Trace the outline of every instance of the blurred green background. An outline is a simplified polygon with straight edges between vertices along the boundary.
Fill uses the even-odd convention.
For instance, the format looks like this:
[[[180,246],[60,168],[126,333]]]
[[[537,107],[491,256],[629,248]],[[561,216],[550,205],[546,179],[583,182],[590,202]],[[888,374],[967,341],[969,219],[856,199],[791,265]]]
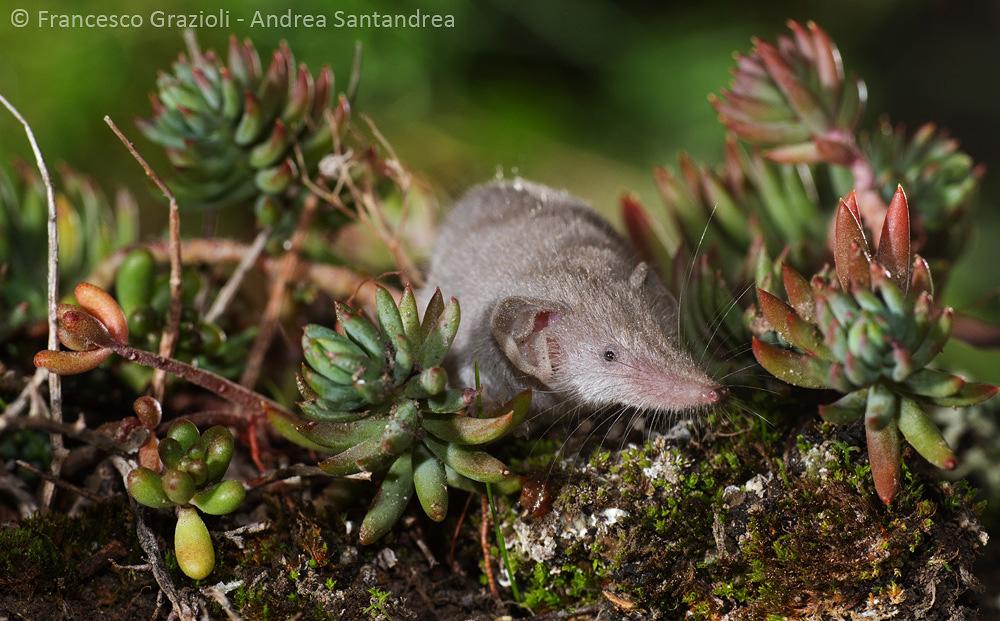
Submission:
[[[166,68],[183,46],[180,31],[147,26],[139,30],[13,28],[9,13],[16,8],[62,12],[144,13],[159,9],[178,14],[231,10],[233,28],[203,29],[197,33],[203,48],[224,49],[229,31],[252,38],[265,58],[281,38],[288,40],[298,59],[315,68],[328,62],[344,85],[355,40],[364,43],[364,68],[358,108],[372,116],[406,163],[449,197],[498,173],[517,174],[570,189],[611,214],[622,190],[635,191],[649,206],[658,204],[649,170],[654,163],[673,162],[679,149],[712,161],[720,155],[723,133],[705,96],[727,84],[733,51],[749,49],[751,35],[770,39],[785,29],[785,19],[817,20],[839,45],[848,71],[863,76],[869,87],[868,127],[883,113],[911,128],[931,119],[948,128],[975,160],[987,164],[976,236],[946,295],[948,302],[1000,321],[1000,243],[1000,177],[989,172],[1000,170],[1000,84],[995,75],[1000,51],[1000,3],[992,1],[856,0],[836,3],[791,1],[621,4],[604,0],[508,3],[435,0],[420,3],[296,2],[297,13],[425,12],[454,14],[456,25],[450,29],[251,29],[252,11],[285,12],[287,2],[198,2],[179,0],[138,8],[133,1],[91,2],[16,0],[4,3],[0,18],[0,91],[14,102],[33,124],[49,162],[65,161],[97,178],[108,191],[121,184],[135,189],[144,206],[143,230],[158,231],[166,212],[148,190],[139,169],[100,120],[105,113],[115,118],[159,169],[166,169],[161,150],[141,140],[130,120],[149,113],[148,97],[159,69]],[[956,366],[1000,383],[1000,358],[954,345],[945,353]],[[29,155],[19,128],[5,114],[0,119],[1,158]]]

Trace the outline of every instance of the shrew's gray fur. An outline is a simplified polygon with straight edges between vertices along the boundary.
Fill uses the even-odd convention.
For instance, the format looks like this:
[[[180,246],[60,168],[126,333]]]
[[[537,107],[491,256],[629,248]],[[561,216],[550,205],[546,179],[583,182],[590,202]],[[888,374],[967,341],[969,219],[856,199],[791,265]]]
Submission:
[[[654,411],[679,411],[709,405],[720,400],[723,392],[694,362],[681,346],[676,333],[676,303],[653,272],[637,260],[629,246],[596,211],[569,194],[522,180],[481,185],[467,193],[445,219],[432,257],[424,301],[436,287],[461,301],[462,324],[449,357],[449,372],[467,386],[474,385],[474,362],[478,367],[488,403],[501,403],[529,385],[535,389],[535,411],[594,410],[606,406],[627,406]]]

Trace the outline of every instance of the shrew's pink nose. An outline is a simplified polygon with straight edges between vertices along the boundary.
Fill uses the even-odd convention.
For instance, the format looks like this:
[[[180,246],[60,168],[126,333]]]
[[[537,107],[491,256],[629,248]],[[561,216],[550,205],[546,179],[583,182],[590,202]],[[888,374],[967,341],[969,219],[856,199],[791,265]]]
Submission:
[[[718,388],[706,390],[702,393],[702,397],[707,404],[716,404],[721,402],[727,398],[729,392],[723,387],[718,387]]]

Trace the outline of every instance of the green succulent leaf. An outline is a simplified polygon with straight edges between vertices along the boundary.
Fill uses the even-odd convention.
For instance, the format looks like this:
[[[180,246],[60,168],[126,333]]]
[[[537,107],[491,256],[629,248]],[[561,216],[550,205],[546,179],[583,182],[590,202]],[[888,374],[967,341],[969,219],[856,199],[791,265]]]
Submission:
[[[425,513],[433,520],[439,522],[443,521],[447,515],[448,503],[447,477],[444,464],[423,446],[419,445],[414,448],[413,457],[414,470],[413,475],[414,487],[419,501]]]
[[[478,445],[490,443],[498,439],[504,435],[512,428],[514,420],[514,411],[491,418],[474,418],[469,416],[455,415],[427,415],[423,421],[423,427],[429,432],[438,438],[447,442],[463,445]]]
[[[187,452],[197,443],[200,438],[200,434],[196,426],[191,421],[181,418],[172,423],[167,432],[167,437],[176,440],[179,444],[183,452]]]
[[[175,527],[174,542],[175,555],[178,565],[184,574],[195,580],[205,579],[214,569],[215,561],[215,555],[211,537],[204,523],[197,510],[191,507],[179,507],[177,514],[177,522]]]
[[[865,413],[869,389],[863,388],[856,391],[849,393],[833,403],[819,406],[819,413],[824,420],[834,424],[848,424],[862,419]]]
[[[494,457],[483,451],[472,451],[452,443],[446,443],[427,437],[423,441],[434,455],[463,476],[481,483],[498,483],[508,477],[511,473],[503,463]]]
[[[362,545],[367,545],[375,542],[387,533],[401,516],[410,500],[414,489],[413,468],[411,454],[407,453],[395,459],[383,480],[373,502],[360,527],[359,538]]]
[[[903,398],[901,401],[898,427],[905,439],[913,446],[922,457],[939,468],[954,469],[957,464],[954,454],[931,417],[913,399]]]
[[[164,492],[161,476],[155,472],[145,467],[140,467],[131,471],[128,476],[127,485],[129,492],[136,501],[145,506],[156,509],[165,509],[175,505]]]
[[[191,499],[191,503],[203,512],[210,515],[224,515],[235,511],[244,500],[246,493],[244,486],[240,482],[233,480],[223,480],[195,494]]]

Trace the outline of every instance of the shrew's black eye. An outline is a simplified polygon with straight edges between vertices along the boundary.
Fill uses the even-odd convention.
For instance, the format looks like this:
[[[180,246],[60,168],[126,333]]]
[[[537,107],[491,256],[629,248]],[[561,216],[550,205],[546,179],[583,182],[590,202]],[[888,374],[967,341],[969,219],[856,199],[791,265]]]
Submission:
[[[604,360],[608,362],[612,362],[616,360],[617,357],[615,352],[609,349],[609,350],[604,351],[603,356]]]

